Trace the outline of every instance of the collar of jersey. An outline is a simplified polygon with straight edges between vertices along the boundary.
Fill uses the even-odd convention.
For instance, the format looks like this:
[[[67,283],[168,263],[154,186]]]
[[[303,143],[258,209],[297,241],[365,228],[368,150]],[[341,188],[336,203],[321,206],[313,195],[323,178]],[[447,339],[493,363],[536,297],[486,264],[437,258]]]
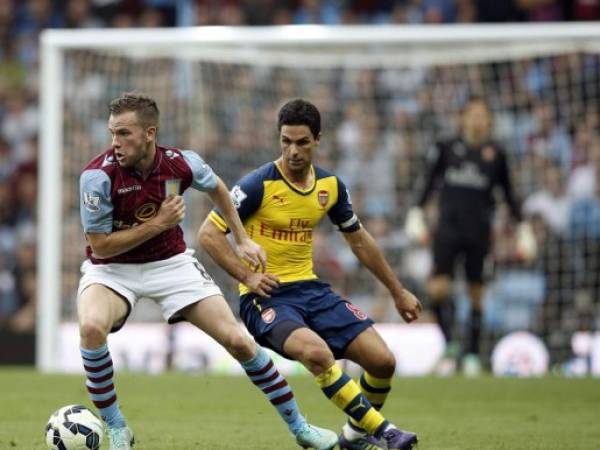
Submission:
[[[313,185],[306,189],[302,189],[294,185],[285,175],[277,163],[274,160],[273,164],[281,176],[283,180],[288,186],[292,190],[297,193],[301,195],[307,195],[313,192],[317,184],[316,174],[315,173],[314,167],[311,163],[310,171],[313,176]]]

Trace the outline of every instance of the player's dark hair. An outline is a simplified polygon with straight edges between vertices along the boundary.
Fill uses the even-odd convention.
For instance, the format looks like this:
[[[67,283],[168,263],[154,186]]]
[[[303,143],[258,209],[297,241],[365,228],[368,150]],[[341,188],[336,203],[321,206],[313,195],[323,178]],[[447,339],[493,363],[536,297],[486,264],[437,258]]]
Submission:
[[[139,121],[142,127],[147,128],[153,126],[158,128],[159,114],[159,110],[156,101],[148,95],[134,92],[125,92],[120,97],[110,101],[109,108],[110,113],[116,115],[132,111],[136,112]]]
[[[302,99],[295,99],[284,104],[279,111],[278,116],[278,131],[280,132],[283,125],[304,125],[309,128],[314,138],[318,138],[321,131],[321,118],[318,109],[311,103]]]

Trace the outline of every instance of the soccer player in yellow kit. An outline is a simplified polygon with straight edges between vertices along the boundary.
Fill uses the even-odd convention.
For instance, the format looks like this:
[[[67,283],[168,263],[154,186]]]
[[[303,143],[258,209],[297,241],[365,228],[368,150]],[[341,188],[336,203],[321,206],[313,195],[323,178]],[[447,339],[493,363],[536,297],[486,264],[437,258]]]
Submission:
[[[240,314],[247,328],[259,343],[286,357],[300,361],[313,375],[326,396],[350,417],[340,436],[339,443],[341,449],[410,449],[417,441],[417,435],[396,428],[379,412],[390,390],[395,368],[394,356],[372,325],[373,321],[357,307],[331,290],[328,284],[319,280],[313,270],[312,253],[313,230],[326,214],[343,235],[358,259],[388,288],[398,311],[407,322],[417,319],[421,311],[421,304],[397,279],[375,241],[363,227],[354,212],[347,189],[338,177],[312,163],[313,154],[318,148],[321,135],[320,113],[314,105],[298,98],[287,103],[279,110],[278,125],[282,155],[278,160],[265,164],[241,179],[231,190],[231,195],[246,231],[267,253],[267,271],[272,277],[254,272],[237,257],[226,239],[227,227],[219,211],[213,210],[199,231],[199,241],[212,258],[240,282]],[[334,361],[341,358],[352,360],[365,369],[359,383],[354,382]]]

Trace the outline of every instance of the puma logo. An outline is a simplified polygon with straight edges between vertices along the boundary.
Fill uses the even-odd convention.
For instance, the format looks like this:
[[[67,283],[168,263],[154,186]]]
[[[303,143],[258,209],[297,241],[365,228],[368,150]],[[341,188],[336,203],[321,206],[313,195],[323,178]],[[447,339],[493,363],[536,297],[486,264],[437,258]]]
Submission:
[[[294,411],[290,409],[286,409],[284,412],[285,415],[290,416],[293,412]]]
[[[286,197],[277,195],[273,195],[272,198],[276,201],[278,205],[285,205],[286,203]]]
[[[362,397],[359,399],[359,403],[351,408],[350,409],[350,413],[353,413],[357,411],[362,408],[365,408],[365,406],[363,402],[363,398]]]

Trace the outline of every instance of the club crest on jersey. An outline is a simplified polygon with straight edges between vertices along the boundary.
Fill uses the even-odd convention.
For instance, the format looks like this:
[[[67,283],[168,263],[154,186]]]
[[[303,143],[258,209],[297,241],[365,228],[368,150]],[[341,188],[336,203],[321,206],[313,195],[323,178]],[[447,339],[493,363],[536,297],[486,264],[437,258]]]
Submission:
[[[180,184],[181,180],[179,179],[168,179],[170,180],[165,180],[165,196],[175,196],[180,194]]]
[[[348,302],[347,304],[346,302],[346,307],[353,313],[356,318],[360,320],[364,320],[367,319],[367,315],[361,309],[354,305]]]
[[[100,197],[97,193],[93,192],[84,192],[83,201],[84,205],[87,210],[91,212],[95,212],[99,211]]]
[[[329,200],[329,195],[328,191],[324,190],[320,190],[318,193],[318,201],[321,207],[325,207],[327,204]]]
[[[482,157],[484,161],[488,162],[492,162],[495,158],[496,152],[495,148],[491,145],[487,145],[483,147],[482,152]]]
[[[262,310],[261,316],[263,321],[268,324],[272,323],[276,316],[276,312],[273,308],[269,308],[263,311]]]

